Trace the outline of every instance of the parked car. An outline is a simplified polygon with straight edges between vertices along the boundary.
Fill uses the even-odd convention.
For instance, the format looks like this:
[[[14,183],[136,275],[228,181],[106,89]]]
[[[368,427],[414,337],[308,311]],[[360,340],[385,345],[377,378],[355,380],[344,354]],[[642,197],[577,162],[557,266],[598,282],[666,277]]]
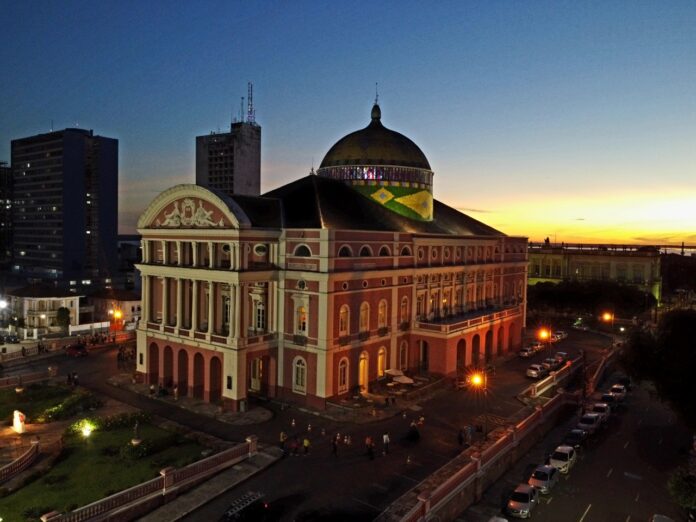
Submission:
[[[538,496],[539,494],[536,489],[527,484],[519,484],[511,494],[506,506],[506,510],[509,515],[518,518],[527,518],[531,517],[532,512],[538,503]]]
[[[631,389],[631,382],[630,378],[626,376],[623,376],[618,379],[618,383],[623,385],[628,393]]]
[[[528,480],[528,484],[538,490],[540,493],[545,494],[549,493],[551,488],[555,485],[558,480],[559,474],[558,470],[554,467],[549,465],[541,465],[536,468]]]
[[[626,391],[627,391],[625,386],[621,384],[615,384],[610,388],[610,392],[618,401],[622,401],[624,400],[626,395]]]
[[[602,402],[594,403],[591,408],[590,412],[599,414],[602,418],[602,422],[607,422],[611,415],[612,410],[608,403]]]
[[[553,335],[554,335],[560,340],[567,338],[568,334],[564,331],[560,330],[558,330],[553,333]]]
[[[583,430],[578,428],[574,428],[569,431],[565,436],[562,442],[563,445],[571,446],[575,448],[576,450],[581,448],[585,444],[587,437],[588,433]]]
[[[595,413],[586,413],[582,415],[577,426],[577,428],[587,432],[590,436],[591,435],[595,434],[602,424],[602,420],[599,414]]]
[[[518,351],[518,356],[524,358],[528,358],[534,355],[535,351],[532,347],[527,346],[520,349],[519,353]]]
[[[557,447],[550,457],[549,464],[554,467],[557,468],[560,473],[567,474],[576,462],[577,458],[577,453],[573,447],[565,445],[562,445]]]
[[[569,356],[567,352],[559,351],[554,356],[559,363],[565,363],[565,361],[569,360]]]
[[[527,368],[526,372],[526,376],[536,379],[540,379],[544,377],[548,374],[548,370],[539,364],[532,364]]]
[[[221,522],[240,521],[258,522],[270,520],[269,504],[264,499],[264,494],[259,492],[248,492],[235,500],[228,508],[221,519]]]
[[[541,363],[543,367],[545,367],[550,373],[550,371],[554,371],[560,367],[560,364],[558,360],[554,357],[548,357]]]
[[[19,338],[15,335],[9,335],[5,337],[5,342],[9,344],[15,344],[19,343]]]
[[[85,345],[79,344],[75,344],[67,347],[66,350],[66,355],[73,357],[83,357],[88,355],[87,349]]]
[[[600,398],[600,402],[606,403],[615,408],[617,407],[619,402],[617,398],[611,393],[607,392],[602,394]]]

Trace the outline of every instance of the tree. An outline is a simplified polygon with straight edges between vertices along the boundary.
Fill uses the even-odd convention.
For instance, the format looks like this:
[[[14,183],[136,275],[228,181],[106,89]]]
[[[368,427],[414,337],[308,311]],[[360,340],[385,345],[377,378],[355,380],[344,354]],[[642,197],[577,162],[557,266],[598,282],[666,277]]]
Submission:
[[[672,474],[667,482],[668,490],[674,501],[684,509],[696,509],[696,476],[690,474],[688,468],[682,467]]]
[[[65,307],[61,307],[57,309],[56,317],[56,321],[57,325],[63,327],[64,330],[67,330],[70,324],[71,320],[70,310]]]
[[[622,362],[627,372],[638,380],[649,380],[653,382],[660,397],[670,403],[672,407],[683,419],[690,428],[696,429],[696,390],[693,384],[693,372],[696,367],[696,352],[693,348],[693,343],[696,338],[696,310],[676,310],[666,313],[661,319],[655,333],[643,332],[633,333],[626,344],[622,358]]]

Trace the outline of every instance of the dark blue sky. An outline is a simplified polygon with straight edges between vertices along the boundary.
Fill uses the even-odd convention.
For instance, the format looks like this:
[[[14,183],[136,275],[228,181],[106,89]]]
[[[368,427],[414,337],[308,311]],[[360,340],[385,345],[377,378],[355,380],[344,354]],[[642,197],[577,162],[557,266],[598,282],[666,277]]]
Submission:
[[[152,197],[172,184],[194,180],[194,136],[227,127],[246,91],[246,80],[253,80],[257,120],[263,127],[262,186],[266,190],[306,174],[337,139],[367,124],[377,81],[384,124],[409,136],[423,149],[435,172],[435,196],[452,206],[471,209],[471,214],[509,233],[540,237],[553,234],[565,239],[676,240],[689,234],[683,220],[696,221],[696,171],[696,2],[256,2],[14,2],[2,1],[3,44],[0,48],[0,159],[9,160],[9,140],[54,129],[77,125],[120,140],[121,228],[128,229]]]

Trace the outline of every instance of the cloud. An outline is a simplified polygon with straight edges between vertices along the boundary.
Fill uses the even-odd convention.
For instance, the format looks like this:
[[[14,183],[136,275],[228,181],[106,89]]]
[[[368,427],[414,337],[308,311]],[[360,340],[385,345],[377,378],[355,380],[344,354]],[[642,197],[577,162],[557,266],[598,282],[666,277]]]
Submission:
[[[462,207],[454,207],[455,209],[460,211],[463,212],[484,213],[495,213],[496,211],[494,210],[478,209]]]
[[[585,218],[575,218],[575,221],[585,221]]]

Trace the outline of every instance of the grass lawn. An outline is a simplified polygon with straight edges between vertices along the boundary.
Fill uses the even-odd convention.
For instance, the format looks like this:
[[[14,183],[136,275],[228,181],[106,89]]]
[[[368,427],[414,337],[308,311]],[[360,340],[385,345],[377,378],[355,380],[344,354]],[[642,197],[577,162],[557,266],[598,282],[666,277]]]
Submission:
[[[0,499],[0,517],[7,521],[23,521],[38,520],[41,515],[52,510],[65,512],[87,504],[157,476],[162,468],[169,466],[179,467],[201,458],[201,453],[205,448],[196,443],[180,437],[176,443],[167,445],[163,450],[147,456],[133,460],[119,455],[119,449],[127,445],[133,436],[133,428],[121,428],[110,431],[95,431],[86,439],[79,435],[66,437],[63,457],[44,475],[9,496]],[[152,442],[170,437],[171,433],[149,424],[140,424],[139,435],[143,441]]]
[[[0,390],[0,420],[5,421],[10,421],[14,410],[20,410],[30,419],[47,409],[55,406],[59,404],[74,391],[67,386],[42,383],[32,383],[34,384],[25,385],[23,393],[16,393],[14,388],[4,389]]]

